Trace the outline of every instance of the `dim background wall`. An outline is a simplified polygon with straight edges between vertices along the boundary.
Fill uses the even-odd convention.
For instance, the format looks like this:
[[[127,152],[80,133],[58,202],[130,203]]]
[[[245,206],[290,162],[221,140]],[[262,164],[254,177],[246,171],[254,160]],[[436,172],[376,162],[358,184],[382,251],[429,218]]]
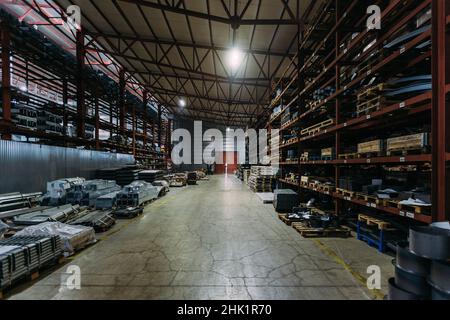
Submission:
[[[87,179],[95,178],[95,170],[103,168],[112,168],[135,162],[134,157],[130,155],[117,154],[93,151],[57,147],[0,140],[0,193],[22,192],[23,193],[45,191],[47,182],[62,178],[77,177],[83,177]]]

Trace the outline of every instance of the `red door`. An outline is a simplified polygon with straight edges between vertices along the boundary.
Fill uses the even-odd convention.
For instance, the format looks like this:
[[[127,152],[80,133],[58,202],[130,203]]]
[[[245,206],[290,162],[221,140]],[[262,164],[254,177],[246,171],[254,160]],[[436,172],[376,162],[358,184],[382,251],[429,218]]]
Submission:
[[[216,164],[215,169],[215,174],[223,174],[227,173],[232,175],[234,171],[237,170],[237,152],[224,152],[223,155],[223,160],[224,164]]]

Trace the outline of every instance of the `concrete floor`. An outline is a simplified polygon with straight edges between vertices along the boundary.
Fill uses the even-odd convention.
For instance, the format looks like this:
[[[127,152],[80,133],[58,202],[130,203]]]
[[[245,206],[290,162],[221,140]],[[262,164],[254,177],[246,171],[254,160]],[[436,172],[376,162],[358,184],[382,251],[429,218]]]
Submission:
[[[380,254],[374,249],[355,239],[325,239],[313,240],[303,239],[296,231],[279,221],[272,205],[265,205],[235,177],[215,176],[199,185],[171,191],[167,196],[148,206],[143,216],[133,221],[122,221],[110,232],[101,236],[101,241],[77,255],[66,264],[23,290],[12,295],[11,299],[268,299],[370,299],[381,298],[387,291],[387,280],[393,273],[390,256]],[[364,285],[368,265],[379,265],[382,271],[382,290],[377,292],[369,291]],[[61,284],[61,279],[67,278],[66,271],[69,265],[78,265],[81,271],[81,290],[70,290]]]

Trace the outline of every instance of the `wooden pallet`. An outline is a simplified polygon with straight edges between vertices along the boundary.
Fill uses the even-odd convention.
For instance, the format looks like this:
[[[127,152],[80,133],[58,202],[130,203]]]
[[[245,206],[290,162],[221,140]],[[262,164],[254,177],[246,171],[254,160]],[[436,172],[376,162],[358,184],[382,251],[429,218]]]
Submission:
[[[288,226],[290,226],[294,223],[297,223],[301,221],[301,219],[289,219],[287,215],[288,214],[279,214],[278,216],[280,220]]]
[[[292,223],[292,227],[304,238],[335,237],[349,238],[351,234],[351,230],[345,227],[335,228],[328,228],[324,229],[320,228],[308,228],[305,224],[301,222]]]
[[[355,199],[356,198],[358,200],[365,201],[371,203],[378,203],[378,198],[374,196],[372,196],[365,194],[360,193],[356,193]]]
[[[380,96],[383,92],[385,90],[388,88],[388,84],[384,83],[383,83],[367,88],[362,91],[357,96],[358,102],[363,101],[365,101],[374,97]]]
[[[301,133],[302,136],[307,135],[311,136],[321,131],[321,130],[334,124],[334,119],[329,119],[322,122],[307,128],[302,130]]]
[[[376,227],[380,230],[386,230],[390,227],[390,223],[376,218],[361,214],[358,217],[358,221],[364,222],[365,223],[369,226],[378,226]]]
[[[398,209],[405,212],[409,212],[417,214],[428,215],[432,214],[431,213],[431,206],[427,207],[423,206],[416,206],[400,204],[399,202],[398,207]]]
[[[358,154],[356,153],[347,153],[345,154],[341,154],[337,157],[341,160],[346,160],[353,159],[357,158]]]
[[[406,148],[394,150],[390,150],[386,152],[387,156],[406,156],[410,155],[427,154],[429,150],[429,148],[427,147],[409,147],[411,148]]]
[[[360,159],[367,159],[381,157],[385,156],[385,153],[383,152],[365,152],[363,153],[357,153],[357,158]]]
[[[399,203],[399,201],[390,199],[386,199],[384,200],[383,201],[383,206],[389,208],[393,208],[398,209]]]

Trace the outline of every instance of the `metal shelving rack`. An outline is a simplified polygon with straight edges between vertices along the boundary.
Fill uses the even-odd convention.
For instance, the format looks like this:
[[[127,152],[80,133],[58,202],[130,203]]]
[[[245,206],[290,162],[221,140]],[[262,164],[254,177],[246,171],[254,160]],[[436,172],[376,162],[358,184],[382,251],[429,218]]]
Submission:
[[[97,52],[96,62],[92,60],[96,55],[91,52],[89,58],[86,48],[92,41],[84,36],[83,30],[78,31],[75,40],[76,56],[72,57],[64,50],[43,37],[30,26],[21,23],[6,13],[2,13],[1,21],[1,41],[2,113],[0,119],[0,134],[3,140],[11,140],[13,135],[25,137],[27,141],[69,147],[83,147],[96,150],[133,154],[135,158],[155,169],[166,169],[169,154],[155,149],[155,143],[167,151],[167,132],[171,121],[163,119],[161,106],[157,107],[156,115],[149,114],[149,104],[156,101],[150,101],[150,94],[147,90],[139,88],[132,92],[125,85],[131,81],[125,70],[119,72],[118,79],[110,78],[94,69],[93,65],[105,63]],[[28,106],[60,116],[63,120],[63,129],[60,134],[25,127],[13,123],[11,111],[14,100],[18,100]],[[119,143],[111,139],[107,140],[100,139],[100,130],[109,133],[110,138],[121,134],[128,143]],[[67,128],[69,123],[74,124],[75,136],[68,135]],[[14,83],[20,81],[25,83],[27,90],[22,90]],[[86,136],[86,126],[93,128],[93,137]]]
[[[317,110],[325,107],[332,124],[304,137],[298,131],[298,137],[281,146],[281,173],[280,184],[300,191],[305,189],[332,197],[334,201],[336,214],[341,214],[344,205],[350,204],[365,207],[383,214],[393,215],[424,223],[449,220],[450,216],[449,169],[449,133],[447,129],[449,125],[448,102],[450,69],[449,65],[450,25],[450,0],[411,1],[406,3],[400,0],[382,1],[353,1],[331,0],[325,2],[308,30],[300,31],[299,48],[296,58],[287,68],[285,73],[288,77],[282,80],[290,85],[298,81],[295,96],[285,97],[285,90],[273,100],[270,109],[281,102],[283,112],[287,105],[284,101],[296,101],[299,108],[298,117],[283,125],[279,122],[282,112],[268,118],[266,128],[270,129],[277,128],[283,132],[305,128]],[[420,165],[431,164],[432,206],[432,215],[406,212],[399,209],[343,196],[335,192],[324,191],[307,186],[302,186],[300,182],[285,179],[285,172],[297,172],[299,176],[304,169],[315,167],[334,169],[335,188],[339,188],[339,180],[343,167],[381,166],[388,165]],[[433,89],[360,116],[347,117],[345,112],[349,105],[347,98],[366,77],[387,71],[392,65],[396,64],[412,50],[427,40],[431,41],[430,49],[403,63],[405,70],[421,63],[429,63],[433,81]],[[366,130],[381,131],[387,127],[395,125],[404,125],[408,120],[420,117],[430,121],[432,139],[430,152],[423,154],[409,154],[405,156],[383,156],[368,158],[344,159],[340,157],[344,136],[352,133],[357,134]],[[410,39],[399,50],[392,50],[351,79],[342,82],[341,73],[344,67],[355,66],[362,67],[362,63],[373,60],[372,54],[377,50],[381,49],[385,42],[395,36],[399,29],[409,23],[420,13],[429,8],[432,10],[432,27]],[[331,141],[336,153],[332,160],[304,161],[300,156],[306,145],[323,143],[323,141]],[[382,9],[382,30],[369,30],[366,26],[367,17],[365,7],[377,3]],[[316,102],[310,110],[305,109],[305,99],[310,99],[313,92],[317,89],[323,89],[329,86],[335,86],[335,92]],[[284,155],[287,150],[298,150],[298,159],[287,161]],[[376,34],[376,41],[364,51],[360,51],[364,43]],[[323,31],[325,25],[328,31]],[[291,69],[297,68],[297,73]]]

